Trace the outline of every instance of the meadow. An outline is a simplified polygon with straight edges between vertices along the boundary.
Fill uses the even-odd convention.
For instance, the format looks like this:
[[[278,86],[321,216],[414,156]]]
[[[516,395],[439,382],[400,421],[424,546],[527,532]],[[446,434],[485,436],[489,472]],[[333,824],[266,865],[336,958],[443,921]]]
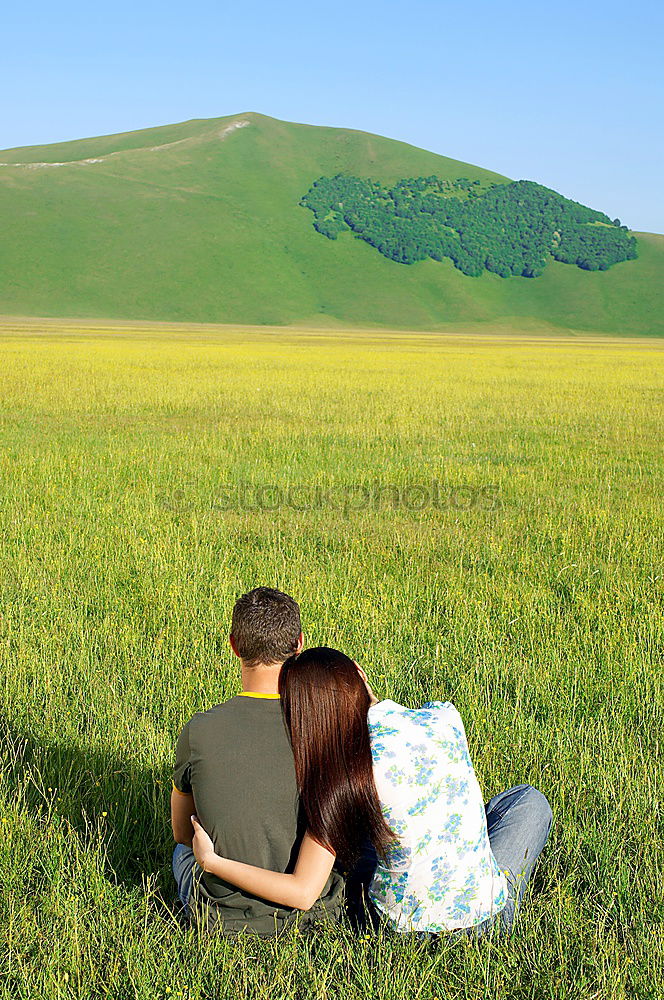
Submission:
[[[664,342],[517,335],[455,336],[347,331],[95,326],[35,322],[0,326],[0,513],[2,528],[0,587],[0,832],[0,998],[269,998],[273,1000],[418,1000],[528,998],[660,998],[664,990],[663,642]],[[453,700],[465,720],[471,753],[486,798],[520,781],[537,785],[551,801],[555,825],[511,939],[425,943],[381,933],[357,939],[345,925],[278,941],[230,940],[181,928],[174,901],[168,804],[175,738],[190,715],[239,691],[239,674],[226,640],[235,596],[260,583],[284,588],[300,601],[307,643],[338,646],[363,663],[378,694],[413,706],[430,699]]]

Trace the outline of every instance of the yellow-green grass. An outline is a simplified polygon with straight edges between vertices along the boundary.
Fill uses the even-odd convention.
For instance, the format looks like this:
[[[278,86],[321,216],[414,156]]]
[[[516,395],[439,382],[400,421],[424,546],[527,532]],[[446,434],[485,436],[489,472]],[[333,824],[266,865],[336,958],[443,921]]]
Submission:
[[[21,997],[377,998],[659,998],[664,967],[662,883],[662,455],[664,344],[613,340],[380,334],[348,331],[93,328],[5,325],[0,334],[2,572],[0,578],[2,777],[0,996]],[[387,934],[355,941],[347,928],[325,928],[312,940],[234,941],[183,931],[174,917],[167,810],[174,740],[190,714],[238,691],[239,676],[226,642],[230,609],[237,594],[260,583],[285,588],[301,602],[307,641],[341,647],[364,664],[378,693],[411,705],[430,699],[453,699],[466,722],[472,756],[486,797],[516,782],[532,782],[548,795],[555,815],[552,835],[513,937],[507,941],[443,942],[435,947]]]

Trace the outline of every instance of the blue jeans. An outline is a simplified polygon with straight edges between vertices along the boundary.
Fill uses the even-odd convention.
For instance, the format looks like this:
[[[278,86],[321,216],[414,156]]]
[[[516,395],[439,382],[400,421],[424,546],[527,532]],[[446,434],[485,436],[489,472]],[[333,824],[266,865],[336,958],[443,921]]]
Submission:
[[[507,903],[498,916],[487,920],[465,932],[480,936],[488,931],[496,919],[500,920],[500,930],[510,931],[537,861],[547,841],[552,823],[552,812],[546,797],[533,786],[522,784],[494,796],[485,806],[489,838],[492,852],[500,869],[507,877],[509,896]]]
[[[172,865],[174,875],[178,890],[178,894],[184,908],[187,909],[191,893],[193,878],[195,864],[196,864],[192,848],[183,844],[177,844],[173,852]]]
[[[547,841],[552,821],[552,813],[548,802],[543,794],[530,785],[522,784],[496,795],[485,806],[488,831],[492,852],[500,869],[507,876],[509,895],[507,903],[499,914],[473,927],[450,932],[456,935],[482,936],[499,919],[501,931],[508,931],[512,926],[519,906],[536,863]],[[349,875],[347,882],[347,902],[351,922],[356,929],[365,929],[368,919],[374,927],[378,927],[379,917],[366,895],[377,864],[377,858],[373,845],[367,842],[356,868]],[[368,900],[368,907],[362,904]]]

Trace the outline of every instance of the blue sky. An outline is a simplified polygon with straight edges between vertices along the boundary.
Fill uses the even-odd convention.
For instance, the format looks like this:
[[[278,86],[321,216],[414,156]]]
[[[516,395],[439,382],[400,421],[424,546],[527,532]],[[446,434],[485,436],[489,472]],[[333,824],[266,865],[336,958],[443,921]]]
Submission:
[[[466,5],[440,0],[373,0],[324,4],[245,2],[116,2],[102,5],[66,0],[36,3],[2,12],[0,149],[130,130],[184,120],[255,111],[292,121],[357,128],[396,138],[512,176],[534,180],[610,214],[637,230],[664,232],[664,75],[661,64],[664,35],[664,6],[653,2],[560,2],[556,5],[516,0],[509,5],[472,0]]]

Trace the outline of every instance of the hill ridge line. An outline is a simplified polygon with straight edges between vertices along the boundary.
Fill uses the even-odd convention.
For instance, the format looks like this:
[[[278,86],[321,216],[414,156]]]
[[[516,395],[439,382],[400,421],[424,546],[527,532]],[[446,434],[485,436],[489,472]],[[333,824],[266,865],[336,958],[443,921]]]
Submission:
[[[218,131],[214,129],[201,135],[191,136],[154,146],[136,147],[125,150],[116,150],[98,157],[90,157],[77,160],[65,161],[0,162],[0,167],[16,167],[30,169],[101,163],[114,157],[124,156],[128,154],[144,152],[154,152],[184,144],[197,144],[217,134],[218,138],[222,141],[231,133],[239,129],[251,125],[250,121],[246,119],[238,122],[234,122]]]

